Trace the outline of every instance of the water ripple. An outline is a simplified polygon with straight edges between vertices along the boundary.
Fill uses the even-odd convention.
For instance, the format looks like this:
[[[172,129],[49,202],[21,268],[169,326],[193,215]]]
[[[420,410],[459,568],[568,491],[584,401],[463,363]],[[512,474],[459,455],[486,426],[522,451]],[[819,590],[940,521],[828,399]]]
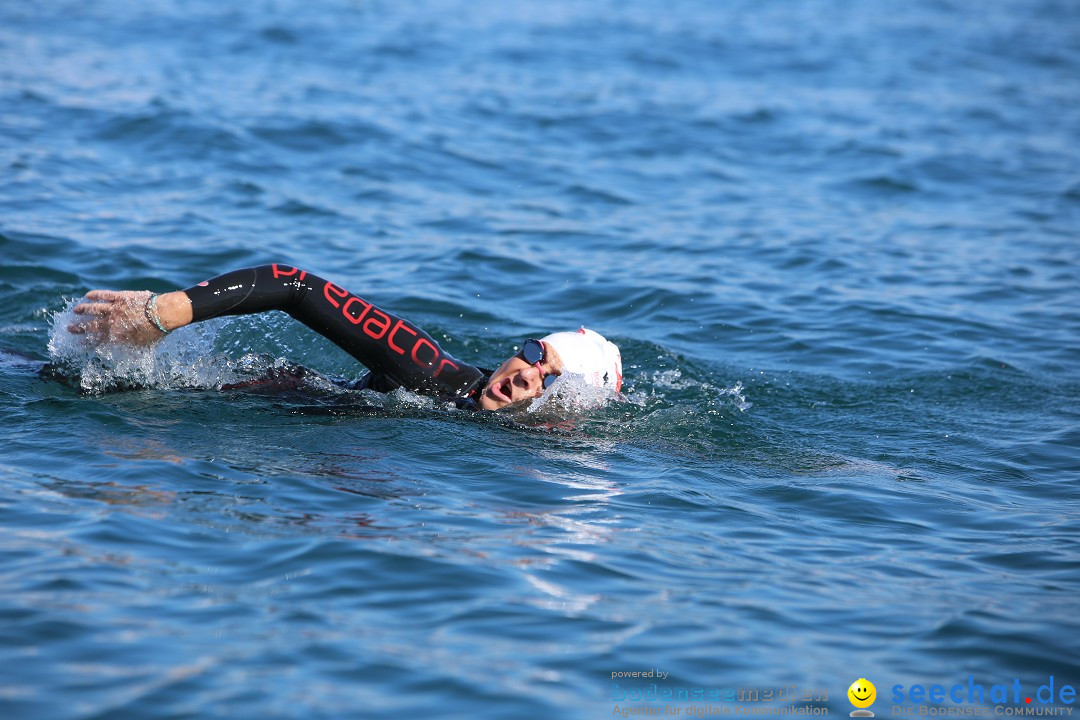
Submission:
[[[341,716],[595,717],[612,714],[612,671],[661,668],[679,685],[827,687],[838,714],[854,670],[885,686],[1020,678],[1026,687],[1075,677],[1077,369],[1078,221],[1076,8],[1063,2],[1009,0],[978,8],[931,0],[876,6],[827,1],[645,4],[286,1],[4,4],[0,15],[0,394],[2,434],[0,704],[11,717]],[[533,334],[588,324],[621,345],[626,383],[619,401],[587,410],[569,388],[509,417],[469,414],[402,391],[387,397],[341,389],[361,372],[351,358],[281,314],[227,319],[176,332],[150,352],[90,351],[62,331],[69,305],[92,287],[175,289],[235,267],[282,260],[300,264],[418,321],[462,360],[493,367]],[[308,367],[289,390],[245,391],[232,383]]]

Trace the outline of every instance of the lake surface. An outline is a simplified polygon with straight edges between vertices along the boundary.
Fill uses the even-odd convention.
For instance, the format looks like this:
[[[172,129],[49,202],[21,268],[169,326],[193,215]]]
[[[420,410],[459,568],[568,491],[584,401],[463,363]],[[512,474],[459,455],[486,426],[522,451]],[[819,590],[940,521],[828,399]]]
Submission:
[[[799,688],[795,697],[727,703],[778,717],[787,706],[847,717],[847,686],[860,677],[876,683],[879,718],[919,685],[1020,684],[1039,710],[1071,708],[1059,690],[1080,685],[1080,4],[1037,0],[658,2],[270,1],[10,2],[0,5],[0,672],[2,718],[606,718],[625,708],[691,716],[702,703],[649,697],[651,689]],[[363,369],[336,347],[280,314],[213,321],[176,332],[149,353],[81,348],[63,329],[68,308],[90,288],[173,290],[231,269],[269,261],[306,267],[422,325],[459,359],[492,368],[529,336],[588,324],[621,345],[626,383],[621,400],[570,415],[555,399],[513,416],[464,413],[403,392],[340,405],[322,378],[358,378]],[[320,373],[301,391],[270,395],[220,388],[295,361]],[[1023,708],[1009,701],[937,705],[988,711]],[[1053,702],[1034,694],[1053,677]]]

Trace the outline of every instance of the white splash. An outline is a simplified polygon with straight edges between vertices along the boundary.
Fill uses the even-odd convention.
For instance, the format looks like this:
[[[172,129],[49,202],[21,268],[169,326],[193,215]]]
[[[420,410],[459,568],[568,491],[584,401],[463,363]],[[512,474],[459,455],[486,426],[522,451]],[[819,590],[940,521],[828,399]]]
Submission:
[[[725,389],[721,389],[718,394],[718,399],[721,404],[726,404],[729,402],[734,405],[737,409],[744,412],[753,405],[746,399],[741,381],[738,381],[733,387]]]
[[[94,394],[123,389],[167,387],[214,388],[226,383],[239,381],[265,371],[273,363],[262,356],[249,355],[233,361],[213,352],[213,341],[220,323],[203,323],[170,335],[152,346],[136,346],[115,342],[96,345],[85,336],[70,333],[66,328],[80,319],[71,310],[78,301],[71,300],[64,309],[52,315],[48,348],[53,368],[60,374],[76,382],[81,391]]]
[[[532,400],[525,409],[529,413],[550,413],[563,415],[574,414],[601,407],[617,395],[611,389],[589,385],[583,377],[571,374],[565,374],[558,377],[554,383],[539,397]]]

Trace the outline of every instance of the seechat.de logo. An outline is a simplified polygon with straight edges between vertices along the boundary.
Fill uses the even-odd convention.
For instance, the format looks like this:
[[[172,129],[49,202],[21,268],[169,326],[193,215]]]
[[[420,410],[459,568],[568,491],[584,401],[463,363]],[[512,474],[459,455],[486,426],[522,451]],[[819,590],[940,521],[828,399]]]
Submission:
[[[874,713],[866,708],[873,704],[876,698],[876,688],[872,683],[864,678],[858,678],[848,689],[848,696],[849,700],[857,709],[850,713],[850,717],[874,717]]]

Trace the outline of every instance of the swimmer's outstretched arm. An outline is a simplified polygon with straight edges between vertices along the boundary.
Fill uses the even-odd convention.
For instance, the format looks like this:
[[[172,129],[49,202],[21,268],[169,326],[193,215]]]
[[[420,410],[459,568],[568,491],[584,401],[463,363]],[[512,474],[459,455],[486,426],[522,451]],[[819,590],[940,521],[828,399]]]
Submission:
[[[144,291],[93,290],[87,294],[86,301],[73,308],[80,321],[68,326],[71,333],[86,335],[94,343],[119,342],[149,346],[176,328],[215,317],[281,310],[338,345],[364,365],[407,389],[449,397],[460,397],[475,391],[487,378],[482,370],[451,357],[430,335],[417,326],[382,309],[323,278],[291,266],[275,264],[232,271],[184,290],[157,295]]]

